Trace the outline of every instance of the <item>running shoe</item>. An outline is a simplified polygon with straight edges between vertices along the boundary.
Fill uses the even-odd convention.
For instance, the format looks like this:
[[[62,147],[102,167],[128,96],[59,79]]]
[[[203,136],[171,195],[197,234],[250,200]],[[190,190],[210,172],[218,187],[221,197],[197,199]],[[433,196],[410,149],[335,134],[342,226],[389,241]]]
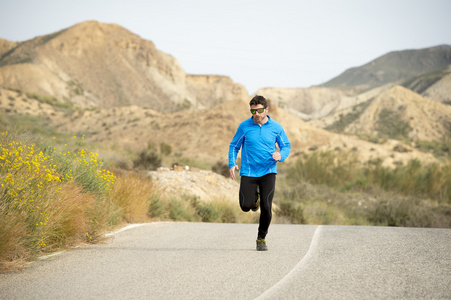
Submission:
[[[257,238],[256,243],[256,250],[259,251],[264,251],[268,250],[265,239],[259,238]]]

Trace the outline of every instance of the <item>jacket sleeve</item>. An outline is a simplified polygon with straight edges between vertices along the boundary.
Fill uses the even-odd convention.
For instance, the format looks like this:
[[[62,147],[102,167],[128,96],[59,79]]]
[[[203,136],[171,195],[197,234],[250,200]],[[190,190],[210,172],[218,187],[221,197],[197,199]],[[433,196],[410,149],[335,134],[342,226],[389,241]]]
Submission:
[[[240,124],[229,146],[228,159],[228,161],[229,169],[236,165],[237,158],[238,152],[239,152],[244,141],[245,136],[242,128],[242,124]]]
[[[289,140],[283,128],[282,127],[276,139],[276,141],[278,145],[280,150],[281,158],[280,162],[282,162],[289,156],[291,149],[291,145]]]

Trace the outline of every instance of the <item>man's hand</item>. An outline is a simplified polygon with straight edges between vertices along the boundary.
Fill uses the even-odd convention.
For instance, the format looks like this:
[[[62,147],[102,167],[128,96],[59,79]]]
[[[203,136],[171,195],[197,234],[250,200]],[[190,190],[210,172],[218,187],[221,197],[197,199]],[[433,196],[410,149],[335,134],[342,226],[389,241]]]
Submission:
[[[235,170],[239,170],[239,167],[236,165],[234,166],[233,167],[229,169],[231,178],[233,180],[235,180]]]
[[[272,155],[273,159],[277,161],[280,161],[281,159],[281,154],[278,152],[274,152]]]

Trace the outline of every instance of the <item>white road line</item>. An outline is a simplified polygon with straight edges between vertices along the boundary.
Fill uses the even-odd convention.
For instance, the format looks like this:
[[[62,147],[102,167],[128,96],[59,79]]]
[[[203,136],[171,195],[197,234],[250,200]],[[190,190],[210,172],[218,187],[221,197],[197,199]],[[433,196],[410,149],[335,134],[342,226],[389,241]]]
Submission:
[[[256,300],[267,299],[273,299],[277,296],[278,292],[286,288],[286,286],[291,280],[291,279],[296,277],[296,275],[300,273],[307,265],[309,261],[312,257],[314,252],[315,252],[319,242],[319,238],[322,227],[320,224],[316,229],[312,238],[311,244],[306,254],[295,266],[291,271],[278,282],[271,287],[258,297],[257,296]]]
[[[150,223],[139,223],[135,224],[131,224],[121,228],[122,229],[116,230],[118,231],[111,232],[107,234],[105,234],[105,237],[108,237],[127,230],[138,227],[148,224],[152,224]]]
[[[50,254],[38,257],[37,260],[43,260],[48,259],[52,257],[57,256],[63,253],[64,253],[64,251],[61,251],[57,252]],[[30,262],[29,264],[33,263],[34,262]]]
[[[118,230],[104,235],[105,237],[109,237],[121,232],[127,230],[145,225],[150,224],[161,223],[163,222],[153,222],[151,223],[145,223],[131,224],[121,228],[121,229]],[[67,250],[62,250],[64,251],[60,251],[46,255],[38,257],[37,260],[45,260],[55,256],[57,256],[65,252]],[[77,248],[79,247],[75,247],[73,248]]]

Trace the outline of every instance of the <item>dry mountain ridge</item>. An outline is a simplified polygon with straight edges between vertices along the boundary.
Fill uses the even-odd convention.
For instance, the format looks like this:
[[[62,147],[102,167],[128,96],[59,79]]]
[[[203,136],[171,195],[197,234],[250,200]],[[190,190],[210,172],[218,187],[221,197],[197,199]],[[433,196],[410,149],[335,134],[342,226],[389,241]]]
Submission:
[[[315,86],[307,88],[263,88],[256,92],[270,97],[278,106],[285,108],[294,115],[306,121],[310,121],[324,128],[334,122],[338,114],[347,114],[356,106],[364,103],[396,85],[401,85],[419,94],[442,103],[451,104],[451,46],[444,45],[436,47],[417,50],[396,51],[382,56],[363,66],[350,69],[346,71],[341,75],[320,86]]]
[[[363,112],[357,120],[345,127],[345,132],[357,134],[362,133],[373,135],[379,135],[384,133],[390,136],[391,131],[394,139],[398,133],[401,137],[408,138],[413,141],[420,140],[435,140],[439,141],[451,137],[451,106],[426,98],[407,89],[399,86],[395,86],[376,97]]]
[[[79,106],[98,106],[106,108],[131,105],[151,108],[164,112],[169,112],[187,108],[197,109],[207,107],[217,103],[246,98],[248,93],[243,86],[235,83],[227,76],[190,76],[185,73],[175,58],[158,50],[152,42],[143,39],[120,26],[113,24],[105,24],[93,21],[87,21],[52,34],[35,38],[31,40],[15,44],[7,41],[0,42],[0,48],[3,54],[0,60],[0,87],[18,90],[24,92],[53,97],[61,101],[71,102]]]
[[[435,100],[447,104],[451,104],[451,65],[446,69],[424,74],[421,75],[403,82],[401,85],[421,95]]]
[[[355,87],[366,90],[386,84],[390,82],[399,82],[423,74],[439,70],[445,70],[451,63],[451,45],[441,45],[439,46],[422,49],[394,51],[384,55],[362,66],[348,69],[340,75],[323,84],[324,87]]]
[[[16,47],[18,43],[14,42],[12,42],[2,39],[0,39],[0,61],[1,61],[3,56],[5,55],[10,51]]]
[[[373,89],[369,91],[357,94],[352,90],[345,90],[334,88],[328,88],[316,86],[307,88],[263,88],[258,90],[257,94],[265,95],[269,99],[277,106],[283,108],[295,116],[305,121],[315,120],[354,106],[367,101],[373,97],[384,91],[393,85],[388,84],[387,85]]]
[[[426,141],[445,141],[451,137],[451,122],[449,117],[451,114],[451,106],[436,101],[422,96],[410,90],[400,86],[396,86],[386,85],[383,90],[379,90],[374,94],[374,90],[367,92],[367,97],[360,98],[366,100],[356,105],[337,110],[324,117],[311,121],[312,125],[324,128],[338,132],[345,132],[351,134],[365,134],[371,136],[388,137],[398,139],[408,139],[414,142],[419,140]]]
[[[71,120],[55,120],[61,129],[71,132],[75,130],[86,134],[88,138],[96,142],[108,145],[116,145],[137,150],[144,149],[149,141],[158,144],[163,142],[170,145],[175,159],[179,156],[188,157],[212,163],[219,161],[226,162],[229,144],[240,122],[250,117],[249,108],[247,101],[236,100],[218,105],[211,109],[163,114],[151,110],[138,107],[126,107],[82,112],[74,114]],[[388,167],[394,164],[416,158],[426,162],[435,162],[432,155],[423,153],[409,147],[407,151],[403,153],[396,151],[397,141],[391,140],[381,146],[346,135],[335,134],[311,125],[274,106],[270,110],[270,116],[283,125],[292,145],[292,162],[300,153],[311,153],[315,151],[344,151],[355,153],[362,162],[380,157]]]

